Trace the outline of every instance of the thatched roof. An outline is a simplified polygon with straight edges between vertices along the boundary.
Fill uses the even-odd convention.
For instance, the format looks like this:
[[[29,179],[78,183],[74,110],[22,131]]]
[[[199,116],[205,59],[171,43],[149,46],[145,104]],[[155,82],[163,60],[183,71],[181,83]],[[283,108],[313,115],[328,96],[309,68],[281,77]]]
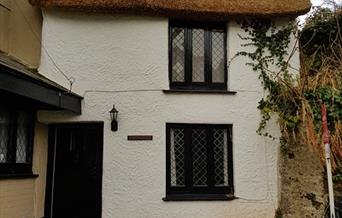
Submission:
[[[238,15],[278,16],[281,15],[298,15],[303,14],[309,11],[311,5],[309,0],[28,0],[33,4],[43,8],[53,8],[70,9],[94,12],[104,12],[109,13],[114,12],[144,14],[151,14],[176,17],[198,17],[215,19],[220,18],[220,19]]]

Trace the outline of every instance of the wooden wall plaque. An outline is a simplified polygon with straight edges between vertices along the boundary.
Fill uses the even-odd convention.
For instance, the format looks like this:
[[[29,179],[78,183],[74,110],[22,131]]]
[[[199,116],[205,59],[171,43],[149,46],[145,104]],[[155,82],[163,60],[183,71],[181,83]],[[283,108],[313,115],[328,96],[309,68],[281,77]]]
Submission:
[[[128,135],[127,138],[128,141],[151,141],[153,140],[153,136],[151,135]]]

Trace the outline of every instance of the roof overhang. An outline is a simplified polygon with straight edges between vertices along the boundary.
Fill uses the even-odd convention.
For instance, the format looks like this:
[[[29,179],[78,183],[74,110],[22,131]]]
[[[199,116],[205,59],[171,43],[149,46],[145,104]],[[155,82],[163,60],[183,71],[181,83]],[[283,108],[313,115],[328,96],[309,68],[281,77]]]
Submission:
[[[23,70],[19,68],[16,69],[12,66],[8,66],[8,62],[4,63],[2,58],[0,64],[0,90],[13,95],[18,96],[23,97],[30,101],[35,102],[35,105],[39,108],[55,110],[67,110],[73,112],[77,114],[81,114],[81,105],[82,97],[70,92],[51,81],[39,74],[27,71],[23,72]]]
[[[133,0],[62,0],[29,0],[32,4],[43,8],[50,9],[50,8],[87,11],[101,13],[123,13],[146,14],[159,15],[173,17],[182,17],[204,19],[226,19],[232,16],[288,16],[296,16],[307,13],[310,10],[311,6],[310,0]]]

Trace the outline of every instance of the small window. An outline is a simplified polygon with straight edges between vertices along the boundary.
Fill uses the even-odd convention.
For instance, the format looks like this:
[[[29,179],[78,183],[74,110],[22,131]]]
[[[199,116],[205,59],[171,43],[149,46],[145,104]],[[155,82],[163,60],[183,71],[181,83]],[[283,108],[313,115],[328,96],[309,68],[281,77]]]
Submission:
[[[227,60],[226,33],[227,31],[226,24],[208,23],[189,23],[172,21],[170,24],[170,89],[215,89],[222,90],[227,89]]]
[[[231,132],[232,130],[230,125],[174,124],[167,124],[167,189],[166,191],[167,197],[174,196],[180,197],[185,196],[193,196],[194,198],[203,196],[216,195],[214,196],[233,194],[233,171]]]
[[[6,108],[2,106],[0,109],[0,174],[32,174],[32,158],[33,136],[33,130],[34,124],[33,113],[12,109],[14,108]]]

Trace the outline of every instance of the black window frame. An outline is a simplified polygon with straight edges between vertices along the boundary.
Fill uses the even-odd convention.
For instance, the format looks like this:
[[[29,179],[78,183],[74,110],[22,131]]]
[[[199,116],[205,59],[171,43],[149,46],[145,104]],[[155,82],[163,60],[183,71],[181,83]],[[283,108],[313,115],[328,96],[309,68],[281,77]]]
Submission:
[[[233,151],[232,135],[233,127],[231,124],[200,124],[170,123],[166,123],[166,196],[163,200],[167,201],[180,200],[229,200],[234,199]],[[210,143],[206,143],[209,150],[207,154],[208,161],[207,162],[207,178],[212,178],[208,180],[208,187],[194,187],[192,183],[192,167],[191,134],[191,130],[195,128],[203,128],[206,130]],[[207,133],[212,133],[214,128],[223,128],[228,130],[227,138],[228,146],[227,150],[228,164],[228,186],[220,187],[214,185],[214,166],[213,149],[211,146],[213,139],[212,134]],[[185,128],[185,149],[184,153],[185,161],[185,187],[171,187],[171,157],[170,153],[171,145],[170,135],[172,128]]]
[[[200,22],[190,21],[174,20],[170,20],[169,23],[169,81],[171,90],[228,90],[228,79],[227,56],[227,34],[228,28],[226,22]],[[205,32],[205,36],[204,41],[205,45],[204,52],[204,72],[205,82],[192,82],[192,39],[192,29],[203,29]],[[216,83],[212,82],[212,31],[216,29],[223,30],[224,36],[224,83]],[[185,53],[184,68],[184,82],[176,82],[172,81],[172,77],[173,65],[172,61],[173,49],[173,45],[172,28],[184,28],[184,49]]]
[[[8,160],[4,163],[0,163],[0,178],[10,176],[33,175],[32,168],[33,157],[34,137],[34,133],[35,123],[36,117],[35,110],[31,110],[21,107],[13,106],[4,106],[0,106],[9,109],[10,114],[9,135],[9,143],[7,146],[7,156]],[[17,136],[18,116],[21,111],[29,115],[29,123],[27,131],[28,143],[26,147],[26,163],[16,163]]]

